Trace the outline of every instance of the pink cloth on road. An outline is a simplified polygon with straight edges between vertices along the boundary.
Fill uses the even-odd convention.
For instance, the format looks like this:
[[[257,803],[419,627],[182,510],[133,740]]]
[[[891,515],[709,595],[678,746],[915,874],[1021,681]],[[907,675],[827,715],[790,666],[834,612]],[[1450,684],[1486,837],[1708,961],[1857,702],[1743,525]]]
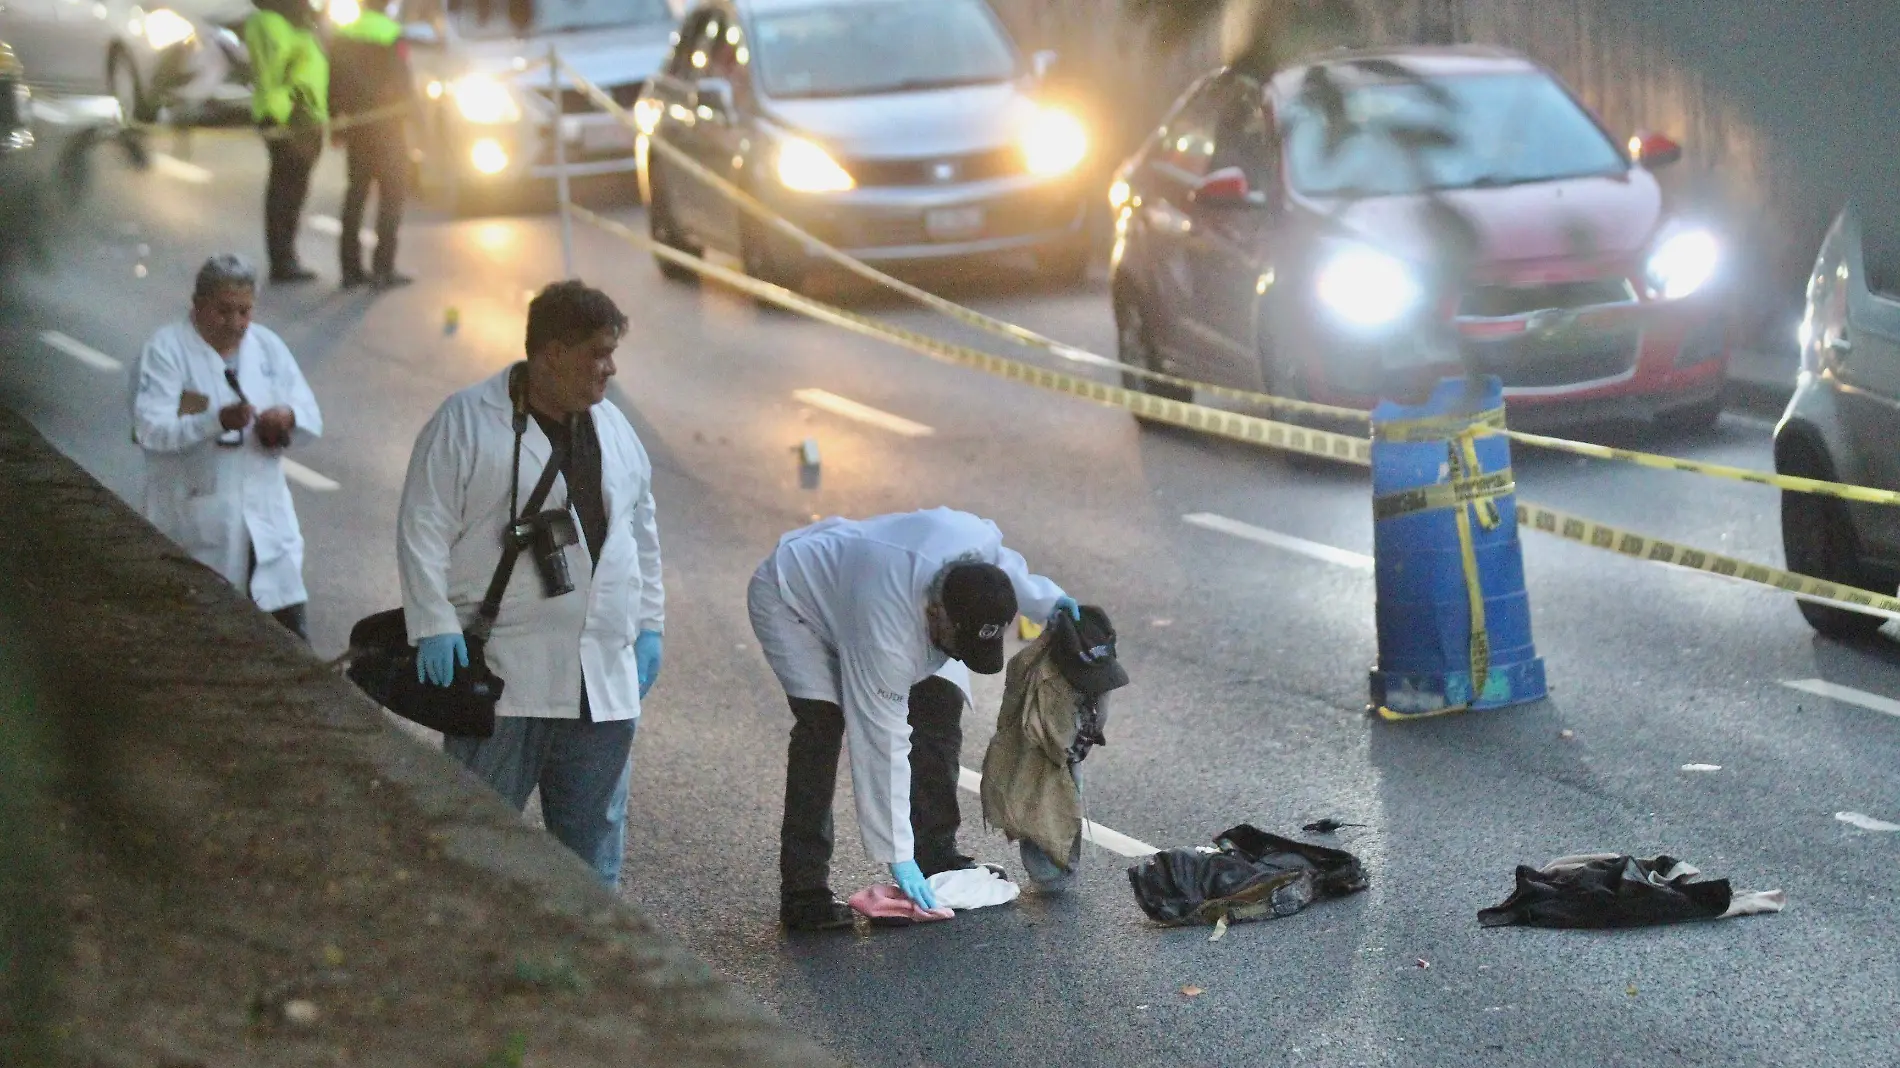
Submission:
[[[952,919],[955,915],[952,909],[945,907],[927,910],[919,907],[898,887],[892,884],[880,884],[867,887],[853,894],[847,902],[853,909],[872,920],[898,920],[916,922],[932,922]]]

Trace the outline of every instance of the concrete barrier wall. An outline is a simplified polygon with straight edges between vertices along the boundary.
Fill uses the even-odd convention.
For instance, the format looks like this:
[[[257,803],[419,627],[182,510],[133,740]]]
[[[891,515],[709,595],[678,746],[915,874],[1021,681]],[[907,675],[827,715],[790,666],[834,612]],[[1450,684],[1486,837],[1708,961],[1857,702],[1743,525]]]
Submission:
[[[821,1066],[835,1063],[599,887],[587,868],[451,762],[389,725],[381,711],[212,573],[188,559],[15,415],[0,410],[0,768],[15,769],[0,785],[0,827],[9,832],[0,867],[0,1064],[35,1065],[34,1035],[61,1049],[64,1064],[197,1066],[323,1064],[521,1068],[528,1066]],[[46,999],[30,987],[36,961],[56,982]],[[45,772],[45,792],[21,768]]]

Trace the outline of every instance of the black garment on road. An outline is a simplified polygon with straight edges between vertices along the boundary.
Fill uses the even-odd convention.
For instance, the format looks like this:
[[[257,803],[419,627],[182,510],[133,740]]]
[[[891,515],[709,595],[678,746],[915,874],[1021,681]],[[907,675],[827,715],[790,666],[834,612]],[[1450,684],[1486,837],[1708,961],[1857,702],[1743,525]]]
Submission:
[[[788,905],[829,901],[828,874],[834,839],[832,805],[845,729],[843,710],[836,703],[789,697],[795,721],[790,737],[784,811],[781,829],[781,903]],[[955,849],[961,814],[956,793],[962,739],[961,716],[965,701],[961,688],[934,675],[914,685],[909,693],[909,720],[911,728],[911,816],[917,864],[926,875],[966,865]]]
[[[1731,906],[1732,886],[1726,878],[1693,882],[1694,869],[1679,874],[1680,861],[1665,855],[1645,860],[1623,855],[1572,865],[1553,865],[1541,870],[1522,865],[1516,868],[1516,889],[1502,904],[1478,912],[1480,924],[1486,927],[1517,925],[1557,928],[1621,928],[1721,918]]]
[[[287,133],[287,137],[271,135],[266,140],[270,166],[265,195],[265,227],[269,272],[275,278],[281,278],[299,269],[296,241],[313,171],[322,152],[323,128],[313,124],[299,124],[287,127],[265,126],[265,131]]]
[[[360,236],[365,207],[373,185],[379,200],[376,227],[377,245],[372,271],[380,277],[394,273],[398,232],[406,200],[410,165],[406,118],[399,116],[343,131],[341,136],[347,155],[348,182],[341,213],[342,234],[338,243],[344,280],[363,280]],[[400,42],[384,45],[338,33],[330,45],[329,113],[334,121],[406,104],[412,99],[412,79]]]
[[[1215,837],[1216,850],[1177,848],[1155,854],[1127,870],[1139,906],[1155,922],[1169,926],[1213,923],[1223,916],[1232,922],[1283,917],[1299,911],[1315,900],[1341,896],[1364,889],[1368,884],[1361,862],[1351,853],[1278,837],[1243,823]]]

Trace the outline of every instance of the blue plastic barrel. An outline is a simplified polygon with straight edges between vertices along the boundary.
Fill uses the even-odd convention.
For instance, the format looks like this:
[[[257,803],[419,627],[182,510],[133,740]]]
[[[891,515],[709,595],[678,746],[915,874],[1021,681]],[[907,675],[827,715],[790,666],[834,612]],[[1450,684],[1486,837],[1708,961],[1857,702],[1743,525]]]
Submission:
[[[1489,498],[1498,522],[1488,529],[1480,520],[1480,505],[1468,503],[1434,507],[1376,519],[1374,537],[1378,663],[1370,675],[1371,706],[1386,719],[1401,719],[1471,709],[1492,709],[1543,699],[1547,693],[1543,663],[1534,650],[1513,491]],[[1423,406],[1404,406],[1385,401],[1373,413],[1372,471],[1374,500],[1399,501],[1394,495],[1452,482],[1460,472],[1461,447],[1451,439],[1458,427],[1503,410],[1502,385],[1496,377],[1487,377],[1471,398],[1464,379],[1445,379]],[[1461,507],[1466,513],[1489,653],[1483,680],[1473,681],[1471,592],[1456,518]],[[1498,433],[1473,438],[1479,470],[1462,472],[1473,477],[1509,471],[1509,440]],[[1403,423],[1432,419],[1445,435],[1439,440],[1381,440],[1381,427],[1397,436]]]

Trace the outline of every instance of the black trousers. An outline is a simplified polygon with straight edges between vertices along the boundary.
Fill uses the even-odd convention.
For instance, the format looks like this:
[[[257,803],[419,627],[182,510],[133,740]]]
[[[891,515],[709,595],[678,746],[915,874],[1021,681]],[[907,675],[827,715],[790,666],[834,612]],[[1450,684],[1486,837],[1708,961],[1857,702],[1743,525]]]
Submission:
[[[842,708],[829,702],[792,698],[788,700],[796,721],[790,735],[784,815],[781,830],[781,890],[784,900],[829,897],[828,876],[834,841],[833,800],[845,728]],[[926,875],[953,867],[959,859],[955,839],[961,822],[956,792],[962,741],[961,716],[965,701],[962,691],[947,680],[933,676],[915,685],[908,695],[911,732],[911,813],[917,862]]]
[[[360,233],[372,185],[377,193],[376,246],[372,271],[382,276],[394,272],[398,233],[406,199],[409,164],[407,134],[402,123],[385,123],[355,130],[346,135],[347,183],[341,214],[342,233],[339,242],[342,273],[346,279],[363,276]]]
[[[266,144],[270,162],[264,205],[267,254],[270,272],[275,276],[299,267],[296,245],[301,216],[308,194],[312,172],[322,152],[323,132],[321,127],[312,125],[267,128]]]

